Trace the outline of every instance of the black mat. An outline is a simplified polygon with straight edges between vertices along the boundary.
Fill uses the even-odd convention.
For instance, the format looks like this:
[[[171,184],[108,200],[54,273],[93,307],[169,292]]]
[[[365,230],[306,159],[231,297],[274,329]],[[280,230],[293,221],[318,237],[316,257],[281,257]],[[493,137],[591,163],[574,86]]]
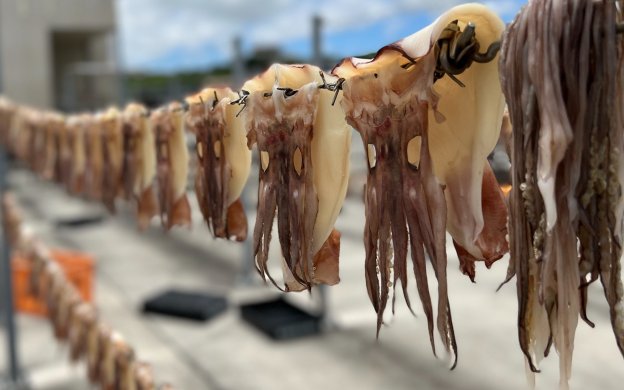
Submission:
[[[77,228],[91,225],[98,224],[104,221],[104,216],[99,214],[91,215],[76,217],[58,219],[55,221],[55,225],[60,228]]]
[[[283,298],[272,301],[241,306],[242,319],[275,340],[288,340],[318,334],[321,330],[321,317],[307,313],[285,301]]]
[[[227,302],[224,297],[203,293],[174,290],[170,290],[159,294],[145,301],[143,305],[143,313],[152,313],[200,321],[207,321],[217,316],[226,310],[227,306]]]

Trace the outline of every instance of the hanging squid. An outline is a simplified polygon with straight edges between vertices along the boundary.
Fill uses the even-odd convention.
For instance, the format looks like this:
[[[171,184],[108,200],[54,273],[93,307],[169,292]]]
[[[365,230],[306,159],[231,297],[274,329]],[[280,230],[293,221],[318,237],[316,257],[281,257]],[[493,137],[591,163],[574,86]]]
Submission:
[[[33,109],[27,117],[26,125],[30,134],[26,160],[25,160],[29,168],[35,173],[40,176],[43,176],[44,167],[45,165],[46,143],[47,133],[44,128],[45,118],[45,113]]]
[[[245,83],[245,109],[249,146],[256,145],[260,157],[258,203],[258,208],[254,234],[254,250],[257,268],[263,277],[267,276],[275,284],[274,280],[268,271],[268,255],[274,218],[277,213],[277,228],[283,257],[285,289],[291,291],[309,289],[316,284],[335,284],[339,282],[338,265],[340,234],[333,227],[346,195],[349,172],[349,159],[351,134],[339,106],[332,106],[333,92],[319,87],[323,82],[319,68],[308,65],[276,65],[272,66],[263,74]],[[332,82],[332,76],[325,76]]]
[[[82,195],[85,189],[86,155],[85,145],[86,131],[86,127],[90,118],[86,113],[82,115],[75,115],[68,118],[66,131],[69,149],[70,163],[69,186],[67,189],[71,195]]]
[[[57,142],[56,153],[57,162],[56,171],[57,169],[56,178],[57,182],[67,189],[69,189],[71,185],[72,173],[72,155],[71,138],[68,123],[72,117],[70,116],[65,116],[62,122],[59,122],[55,132],[57,132],[56,137]]]
[[[96,321],[90,324],[88,328],[87,343],[87,372],[90,382],[94,384],[99,383],[103,380],[103,369],[105,357],[106,346],[111,336],[112,331],[109,326]]]
[[[20,211],[16,206],[16,201],[15,196],[11,193],[5,193],[1,199],[2,215],[2,228],[11,248],[16,248],[18,245],[22,236],[21,226],[22,220],[22,215]]]
[[[100,202],[102,198],[103,184],[104,179],[103,174],[103,156],[102,133],[102,126],[100,120],[99,115],[89,115],[84,130],[84,144],[86,161],[85,166],[85,195],[88,199]]]
[[[147,110],[141,105],[131,102],[123,112],[122,132],[123,136],[123,143],[122,184],[123,194],[126,199],[136,201],[137,207],[137,216],[139,229],[143,230],[147,228],[151,220],[158,212],[159,208],[154,186],[157,167],[154,136],[149,122]]]
[[[60,180],[61,171],[59,151],[60,134],[65,124],[65,120],[64,116],[58,113],[51,112],[45,114],[44,126],[45,134],[45,141],[44,164],[42,175],[44,179],[49,180],[56,181]]]
[[[104,390],[129,389],[133,389],[134,379],[135,354],[132,348],[126,342],[120,334],[116,332],[112,332],[109,339],[104,343],[104,354],[102,362],[101,380],[100,384]]]
[[[124,152],[122,120],[120,112],[115,108],[110,108],[106,111],[98,116],[101,128],[102,174],[102,201],[110,213],[115,213],[116,209],[115,204],[116,199],[122,191],[121,187],[124,157]]]
[[[68,341],[70,352],[70,358],[73,363],[85,356],[87,352],[88,340],[88,334],[90,327],[94,325],[97,321],[97,314],[95,308],[90,304],[85,302],[81,302],[73,307],[70,314],[68,330]]]
[[[237,115],[240,108],[231,104],[238,97],[230,89],[225,88],[208,88],[186,99],[189,109],[186,118],[186,124],[196,136],[197,168],[195,182],[195,193],[203,216],[215,237],[244,241],[247,236],[247,221],[240,197],[251,168],[251,152],[246,144],[246,134],[243,117]]]
[[[427,279],[425,253],[430,258],[438,283],[437,327],[446,350],[457,359],[457,350],[448,296],[447,276],[446,230],[452,235],[464,272],[474,279],[474,261],[483,260],[489,265],[507,252],[506,231],[507,214],[503,196],[486,158],[498,140],[504,102],[498,81],[497,63],[491,62],[496,54],[496,43],[505,27],[502,21],[485,7],[477,4],[454,7],[427,28],[380,50],[372,60],[353,58],[344,59],[331,73],[342,79],[342,104],[347,120],[361,135],[368,158],[368,177],[365,194],[366,218],[364,237],[366,254],[365,271],[368,293],[378,316],[377,329],[378,334],[392,289],[395,295],[400,281],[407,305],[411,308],[407,290],[407,255],[409,246],[416,279],[416,287],[428,321],[430,342],[435,354],[433,310]],[[482,54],[480,48],[490,48]]]
[[[579,316],[593,328],[593,324],[587,317],[587,286],[599,279],[603,285],[618,348],[624,353],[624,291],[621,274],[624,161],[622,154],[624,146],[624,37],[616,33],[618,23],[624,19],[621,1],[618,8],[615,1],[543,0],[530,2],[517,16],[506,32],[500,61],[502,82],[513,126],[512,145],[512,165],[513,185],[510,201],[511,222],[510,227],[511,261],[507,278],[516,277],[519,308],[518,323],[520,345],[530,369],[538,373],[538,365],[553,344],[560,357],[560,388],[568,388],[575,332]]]
[[[178,103],[172,103],[167,106],[152,112],[150,119],[151,127],[155,141],[154,145],[157,164],[156,176],[157,190],[162,225],[168,230],[176,225],[191,226],[191,214],[190,205],[186,193],[186,188],[188,173],[188,166],[189,158],[183,124],[184,116],[182,106]]]
[[[12,102],[8,99],[3,96],[0,96],[0,145],[6,148],[8,148],[11,142],[10,132],[13,120],[17,111],[17,106]]]
[[[154,390],[156,389],[152,367],[148,363],[138,362],[135,365],[133,375],[135,384],[133,389],[140,390]]]
[[[49,316],[52,322],[54,334],[57,340],[62,341],[67,340],[69,333],[71,313],[82,301],[81,296],[72,284],[70,283],[64,277],[60,279],[57,279],[56,283],[51,291],[51,295],[49,299],[52,303],[49,307]]]
[[[101,340],[99,345],[102,350],[102,358],[100,362],[100,384],[102,389],[107,390],[112,390],[116,388],[117,369],[116,358],[116,349],[125,349],[127,346],[122,336],[117,331],[111,331],[106,339]]]
[[[7,145],[7,149],[10,155],[23,162],[25,161],[26,145],[27,145],[30,132],[26,126],[26,121],[27,113],[31,110],[27,107],[23,106],[18,106],[15,110],[10,127],[6,136]]]

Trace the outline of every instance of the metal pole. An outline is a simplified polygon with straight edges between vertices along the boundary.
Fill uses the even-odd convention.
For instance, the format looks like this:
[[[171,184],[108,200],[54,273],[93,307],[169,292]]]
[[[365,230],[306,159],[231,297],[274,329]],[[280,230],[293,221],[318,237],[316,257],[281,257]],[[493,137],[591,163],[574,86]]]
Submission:
[[[323,20],[319,15],[314,16],[312,21],[313,25],[313,35],[312,39],[313,51],[313,56],[312,60],[314,64],[322,68],[324,67],[322,52],[322,32]]]
[[[255,272],[253,246],[253,226],[249,226],[248,231],[247,238],[242,245],[242,264],[240,278],[240,283],[245,286],[250,286],[254,284],[254,276]],[[232,76],[232,83],[237,88],[241,88],[245,78],[245,65],[242,50],[242,39],[237,36],[232,39],[232,67],[233,71]],[[245,186],[241,195],[241,201],[246,212],[250,212],[255,206],[253,199],[253,195],[249,179],[247,185]]]
[[[313,51],[312,56],[312,60],[313,64],[318,66],[322,69],[324,65],[322,50],[322,33],[323,21],[321,17],[317,15],[315,15],[312,20],[312,47]],[[321,317],[322,325],[325,331],[331,327],[331,322],[329,318],[328,301],[328,288],[324,285],[317,286],[319,305],[319,314]]]
[[[17,387],[20,381],[20,370],[18,364],[18,360],[16,344],[17,338],[13,302],[11,259],[9,240],[6,229],[3,226],[2,243],[2,251],[0,254],[0,284],[2,292],[4,315],[3,317],[4,321],[7,343],[8,376],[9,384]],[[7,183],[8,163],[6,152],[2,146],[0,146],[0,197],[3,198],[8,187]],[[2,219],[6,218],[3,212]]]
[[[233,60],[233,84],[237,89],[240,88],[245,80],[245,68],[244,57],[242,51],[242,42],[241,37],[237,36],[232,40]]]

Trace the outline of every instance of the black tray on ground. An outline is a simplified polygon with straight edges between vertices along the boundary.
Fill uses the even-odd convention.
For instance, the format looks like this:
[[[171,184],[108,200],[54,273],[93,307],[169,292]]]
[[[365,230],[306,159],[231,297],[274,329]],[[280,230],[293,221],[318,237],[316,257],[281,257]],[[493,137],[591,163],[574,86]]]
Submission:
[[[241,306],[241,313],[243,320],[247,322],[274,340],[289,340],[321,333],[321,317],[310,314],[290,304],[282,298],[271,301],[245,305]]]
[[[60,228],[77,228],[91,225],[98,224],[104,221],[104,216],[100,214],[94,215],[88,215],[76,217],[64,218],[58,219],[54,221],[56,226]]]
[[[152,313],[193,320],[198,321],[207,321],[219,315],[227,309],[227,302],[225,298],[220,296],[204,293],[174,290],[168,290],[144,301],[143,308],[143,313]]]

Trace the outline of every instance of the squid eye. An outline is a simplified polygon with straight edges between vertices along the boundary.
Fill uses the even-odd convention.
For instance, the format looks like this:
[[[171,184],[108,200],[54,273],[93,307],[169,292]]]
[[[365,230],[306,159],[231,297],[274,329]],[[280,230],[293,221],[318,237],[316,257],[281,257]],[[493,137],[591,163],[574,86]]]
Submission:
[[[297,147],[294,153],[293,158],[294,169],[299,176],[301,176],[303,162],[302,159],[302,155],[301,151],[299,147]]]
[[[422,136],[416,136],[409,141],[407,147],[407,158],[409,163],[418,169],[420,164],[420,157],[422,141]]]
[[[367,152],[369,165],[370,169],[375,168],[377,160],[377,154],[376,149],[374,144],[368,144],[367,147]]]
[[[267,168],[268,170],[269,162],[269,153],[266,151],[262,151],[260,152],[261,164],[262,170],[266,172]]]

